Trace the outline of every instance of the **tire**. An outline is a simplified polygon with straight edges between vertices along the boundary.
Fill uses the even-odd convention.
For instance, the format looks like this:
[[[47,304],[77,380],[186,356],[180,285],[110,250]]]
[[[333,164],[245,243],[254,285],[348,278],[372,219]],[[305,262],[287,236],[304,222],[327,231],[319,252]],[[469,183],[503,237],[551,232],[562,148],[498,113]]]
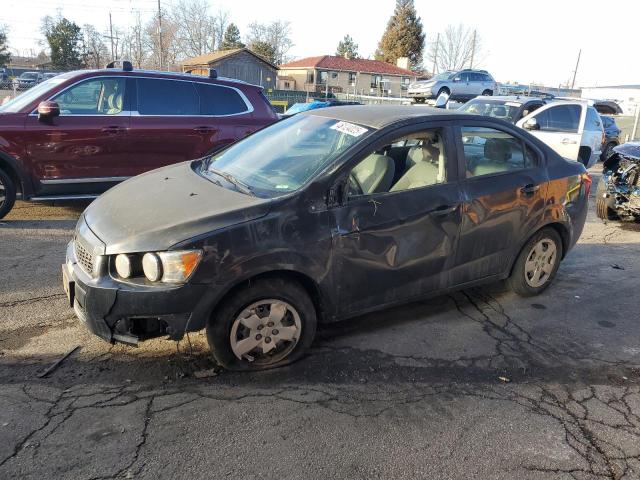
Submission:
[[[10,176],[4,171],[0,169],[0,219],[5,217],[13,207],[16,199],[16,187]]]
[[[597,217],[601,219],[606,221],[611,220],[615,220],[618,218],[614,211],[609,207],[605,201],[604,196],[606,192],[605,185],[603,179],[601,178],[598,184],[596,192],[596,213]]]
[[[317,315],[315,307],[306,290],[297,282],[281,278],[270,278],[257,280],[231,294],[213,313],[206,327],[209,347],[216,362],[225,369],[235,371],[256,371],[280,367],[294,362],[302,357],[310,347],[314,339],[317,325]],[[275,307],[283,308],[284,314],[278,321],[278,312],[271,313]],[[283,339],[282,336],[293,336],[292,340]],[[273,335],[282,337],[276,340]],[[243,344],[243,340],[252,340]],[[265,353],[265,348],[272,349]]]
[[[442,87],[438,92],[435,98],[437,99],[441,94],[446,93],[450,96],[451,96],[451,94],[450,90],[446,87]]]
[[[485,90],[482,92],[482,96],[493,96],[493,91],[491,90]]]
[[[520,296],[528,297],[540,294],[550,285],[556,275],[563,253],[562,241],[557,231],[549,226],[537,232],[530,238],[522,249],[514,265],[510,276],[507,281],[510,288]],[[542,247],[542,251],[537,250]]]
[[[425,103],[425,98],[414,97],[413,99],[414,103],[418,104],[422,104]]]

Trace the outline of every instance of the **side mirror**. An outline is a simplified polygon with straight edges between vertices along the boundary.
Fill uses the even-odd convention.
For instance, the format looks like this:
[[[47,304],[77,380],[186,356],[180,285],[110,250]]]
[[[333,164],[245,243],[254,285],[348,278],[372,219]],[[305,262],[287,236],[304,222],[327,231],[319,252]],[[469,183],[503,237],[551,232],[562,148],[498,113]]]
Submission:
[[[60,115],[60,108],[58,102],[48,101],[42,101],[38,106],[38,119],[41,121],[50,121],[54,118]]]
[[[524,122],[523,126],[525,130],[539,130],[540,128],[539,124],[535,118],[532,118]]]

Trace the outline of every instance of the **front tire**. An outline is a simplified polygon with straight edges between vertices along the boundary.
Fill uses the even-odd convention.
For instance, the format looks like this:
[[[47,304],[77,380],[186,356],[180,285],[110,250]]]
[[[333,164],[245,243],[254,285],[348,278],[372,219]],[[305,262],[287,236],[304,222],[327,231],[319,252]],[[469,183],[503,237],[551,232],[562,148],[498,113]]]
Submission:
[[[493,96],[493,91],[491,90],[485,90],[482,92],[482,96]]]
[[[596,192],[596,213],[597,217],[605,221],[614,220],[618,218],[614,210],[611,209],[607,204],[604,197],[606,190],[605,183],[603,178],[601,178],[598,184]]]
[[[0,219],[4,218],[13,207],[16,199],[16,187],[10,176],[4,171],[0,169]]]
[[[512,290],[519,295],[526,297],[538,295],[548,287],[556,275],[563,253],[562,241],[557,231],[548,227],[542,229],[530,238],[521,251],[515,263],[507,282]]]
[[[213,314],[207,325],[207,338],[213,357],[218,364],[226,369],[236,371],[254,371],[280,367],[291,363],[302,357],[312,344],[317,326],[317,316],[315,307],[307,292],[298,282],[280,278],[270,278],[253,281],[232,294]]]

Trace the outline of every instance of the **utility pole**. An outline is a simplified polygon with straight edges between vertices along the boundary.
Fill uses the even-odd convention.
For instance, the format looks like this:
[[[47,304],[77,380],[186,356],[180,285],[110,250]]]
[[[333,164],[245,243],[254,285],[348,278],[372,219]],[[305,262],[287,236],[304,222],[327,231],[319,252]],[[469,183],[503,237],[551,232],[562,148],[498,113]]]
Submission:
[[[436,45],[435,49],[433,66],[432,75],[435,75],[436,67],[437,63],[437,59],[439,47],[440,33],[438,33],[437,36]]]
[[[160,0],[157,1],[158,9],[158,16],[159,28],[158,32],[159,38],[159,55],[160,53],[159,62],[159,69],[162,70],[163,68],[163,57],[162,34],[162,22],[161,7]]]
[[[111,47],[111,61],[115,60],[114,47],[113,39],[114,39],[113,35],[112,16],[111,12],[109,12],[110,35]]]
[[[476,46],[476,31],[474,28],[472,43],[472,47],[470,63],[470,68],[473,69],[474,58],[475,54]]]
[[[581,50],[580,48],[577,60],[576,65],[573,76],[573,79],[571,85],[571,89],[573,90],[574,88],[576,77],[580,60],[581,54]]]

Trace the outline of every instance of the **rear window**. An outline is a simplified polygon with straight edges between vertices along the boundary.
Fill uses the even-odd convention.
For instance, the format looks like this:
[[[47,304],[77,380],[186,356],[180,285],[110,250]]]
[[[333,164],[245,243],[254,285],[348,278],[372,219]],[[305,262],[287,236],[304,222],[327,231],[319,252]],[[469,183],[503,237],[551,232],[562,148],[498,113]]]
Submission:
[[[587,108],[587,112],[585,126],[585,130],[594,131],[598,132],[602,130],[602,124],[600,116],[594,108]]]
[[[235,89],[222,86],[200,83],[196,83],[197,89],[200,99],[200,113],[203,115],[228,115],[239,114],[248,111],[247,105],[239,93]]]
[[[194,82],[145,78],[137,78],[137,95],[138,113],[141,115],[169,115],[180,116],[199,115],[199,99],[193,83]]]

